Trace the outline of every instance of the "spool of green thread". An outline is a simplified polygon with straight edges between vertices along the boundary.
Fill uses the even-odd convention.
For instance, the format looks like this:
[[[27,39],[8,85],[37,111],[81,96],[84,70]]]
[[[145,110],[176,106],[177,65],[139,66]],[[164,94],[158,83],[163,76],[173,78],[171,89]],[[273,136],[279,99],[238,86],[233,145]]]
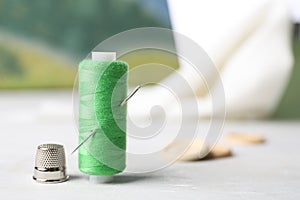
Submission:
[[[127,75],[128,67],[126,63],[118,61],[111,62],[86,59],[80,63],[79,68],[79,126],[79,143],[83,141],[92,131],[96,130],[96,132],[79,150],[79,168],[82,172],[90,175],[109,176],[122,172],[125,168],[126,164],[126,123],[127,105],[119,106],[120,102],[127,97]]]

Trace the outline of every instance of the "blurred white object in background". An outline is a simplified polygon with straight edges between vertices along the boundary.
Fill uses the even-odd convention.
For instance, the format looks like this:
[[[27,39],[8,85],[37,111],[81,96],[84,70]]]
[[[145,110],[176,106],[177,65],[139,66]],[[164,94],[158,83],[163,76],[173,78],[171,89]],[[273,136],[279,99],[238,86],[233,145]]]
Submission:
[[[289,0],[291,12],[292,12],[292,17],[294,22],[299,23],[300,23],[300,0]]]
[[[169,7],[173,29],[178,32],[190,38],[203,48],[214,62],[220,73],[225,91],[227,117],[232,118],[261,118],[270,116],[276,108],[287,85],[292,67],[293,59],[291,49],[291,23],[289,10],[287,1],[273,0],[253,0],[249,1],[231,0],[224,1],[214,0],[207,1],[197,0],[187,0],[183,1],[173,0],[168,0]],[[131,104],[135,106],[129,106],[129,114],[134,118],[142,118],[149,119],[149,111],[152,103],[148,99],[156,98],[160,99],[160,104],[171,117],[181,114],[174,110],[176,103],[166,96],[163,96],[158,88],[154,87],[148,89],[141,94],[132,99]],[[199,106],[199,112],[201,117],[210,117],[212,113],[210,96],[205,87],[205,81],[215,82],[215,77],[211,77],[204,73],[204,77],[209,77],[210,80],[203,80],[192,75],[191,66],[185,63],[180,63],[180,68],[178,71],[183,77],[187,77],[187,80],[194,91],[198,91],[198,95],[197,99]],[[180,41],[175,38],[178,54],[180,55],[182,51]],[[173,81],[174,77],[171,75],[164,80],[163,83]],[[218,90],[218,83],[216,83],[212,90]],[[190,97],[184,98],[195,98],[195,94],[189,94]],[[222,117],[221,110],[215,114]]]

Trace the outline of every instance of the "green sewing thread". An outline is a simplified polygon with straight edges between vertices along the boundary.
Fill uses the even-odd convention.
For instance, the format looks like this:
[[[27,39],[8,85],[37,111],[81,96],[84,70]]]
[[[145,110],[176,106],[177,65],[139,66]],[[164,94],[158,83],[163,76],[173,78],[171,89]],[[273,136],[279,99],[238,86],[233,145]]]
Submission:
[[[79,94],[80,98],[79,109],[79,143],[85,139],[94,129],[96,132],[79,150],[79,169],[84,173],[91,175],[111,175],[119,173],[125,169],[126,155],[126,117],[127,105],[119,106],[120,102],[127,97],[127,75],[128,67],[126,63],[118,61],[110,62],[105,62],[90,60],[83,60],[79,66]]]

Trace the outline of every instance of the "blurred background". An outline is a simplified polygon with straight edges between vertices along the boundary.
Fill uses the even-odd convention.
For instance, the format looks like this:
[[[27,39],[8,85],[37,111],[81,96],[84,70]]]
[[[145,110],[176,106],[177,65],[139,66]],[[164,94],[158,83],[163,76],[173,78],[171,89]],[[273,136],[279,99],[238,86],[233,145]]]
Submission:
[[[146,26],[163,27],[171,28],[166,3],[165,1],[125,0],[127,1],[114,0],[110,1],[106,0],[90,0],[85,2],[78,0],[73,1],[65,0],[55,0],[51,1],[43,0],[18,0],[14,1],[2,0],[0,2],[0,73],[0,89],[14,89],[53,88],[72,87],[76,72],[76,67],[79,61],[83,59],[100,42],[118,33],[129,29]]]
[[[174,23],[171,19],[167,0],[90,0],[86,1],[76,0],[0,0],[0,92],[9,95],[8,91],[13,90],[17,92],[31,90],[72,89],[76,75],[78,63],[100,42],[115,34],[129,29],[141,27],[159,27],[172,28]],[[300,119],[300,93],[298,88],[300,84],[300,39],[298,15],[299,11],[296,1],[290,4],[291,16],[290,21],[293,26],[293,33],[290,37],[292,42],[291,46],[294,59],[292,71],[286,88],[272,116],[279,119]],[[124,59],[133,67],[150,60],[165,64],[174,68],[179,68],[176,57],[160,52],[149,51],[137,57]],[[162,79],[168,74],[160,75],[152,74],[149,76],[157,76],[158,81]],[[172,34],[169,41],[173,41]],[[135,84],[135,79],[130,81]],[[217,23],[211,26],[218,26]]]

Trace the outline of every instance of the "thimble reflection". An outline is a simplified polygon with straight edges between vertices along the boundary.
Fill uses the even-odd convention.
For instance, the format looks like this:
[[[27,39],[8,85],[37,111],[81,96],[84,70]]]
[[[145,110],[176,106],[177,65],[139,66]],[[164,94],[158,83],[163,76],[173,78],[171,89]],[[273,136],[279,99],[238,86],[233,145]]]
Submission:
[[[37,182],[46,183],[57,183],[66,181],[69,178],[66,174],[66,163],[64,147],[62,145],[56,144],[43,144],[38,146],[36,155],[34,171],[33,179],[37,181]]]

